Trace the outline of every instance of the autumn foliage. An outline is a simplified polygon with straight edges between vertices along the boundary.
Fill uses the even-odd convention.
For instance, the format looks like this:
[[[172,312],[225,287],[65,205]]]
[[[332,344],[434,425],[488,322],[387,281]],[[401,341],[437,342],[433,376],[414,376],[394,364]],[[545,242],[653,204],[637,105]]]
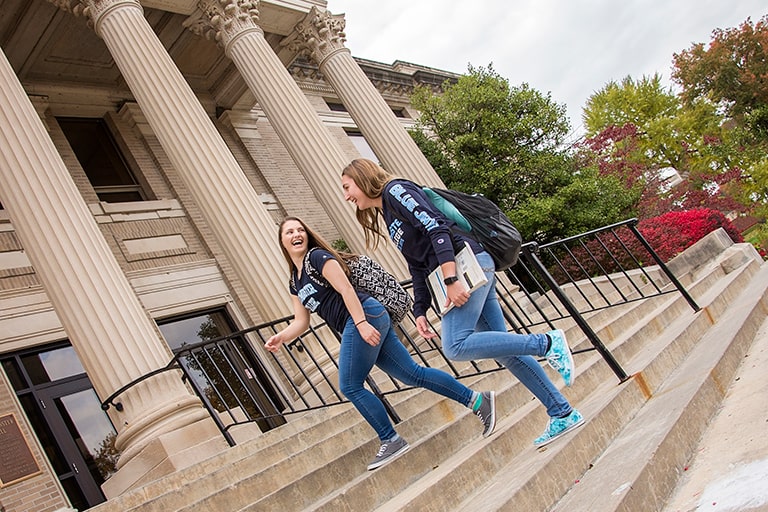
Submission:
[[[659,169],[658,163],[650,162],[644,157],[649,152],[643,146],[643,140],[648,138],[633,123],[627,123],[622,126],[608,126],[593,137],[586,139],[583,143],[600,175],[618,177],[627,189],[636,191],[638,199],[634,206],[635,215],[642,219],[649,218],[671,210],[679,211],[706,208],[727,212],[745,213],[747,206],[736,199],[741,196],[744,177],[742,169],[736,166],[723,170],[709,162],[692,169],[685,155],[677,164],[684,172],[685,178],[671,188],[665,184],[666,178]],[[717,152],[722,141],[714,136],[702,136],[702,147],[694,148],[684,141],[677,141],[683,155]],[[590,162],[585,159],[585,165]]]
[[[689,104],[702,97],[710,98],[727,109],[729,117],[740,118],[751,111],[765,107],[768,103],[768,82],[764,79],[768,73],[768,16],[764,16],[755,23],[749,18],[738,27],[725,29],[715,29],[712,34],[712,39],[708,46],[703,43],[696,43],[686,50],[674,55],[672,79],[684,88],[680,97]]]
[[[720,212],[712,209],[696,209],[692,210],[668,212],[660,216],[641,221],[638,225],[639,230],[663,261],[667,261],[686,249],[711,232],[722,227],[734,242],[740,243],[744,241],[742,236],[729,220]]]
[[[644,266],[656,265],[655,260],[642,243],[628,227],[621,227],[614,230],[604,231],[589,238],[576,240],[565,246],[553,247],[549,256],[543,258],[550,272],[560,284],[569,281],[576,281],[590,277],[614,273]],[[719,211],[708,209],[696,209],[684,211],[675,211],[640,221],[636,228],[662,261],[667,262],[711,232],[722,227],[734,242],[743,242],[743,237],[728,219]]]

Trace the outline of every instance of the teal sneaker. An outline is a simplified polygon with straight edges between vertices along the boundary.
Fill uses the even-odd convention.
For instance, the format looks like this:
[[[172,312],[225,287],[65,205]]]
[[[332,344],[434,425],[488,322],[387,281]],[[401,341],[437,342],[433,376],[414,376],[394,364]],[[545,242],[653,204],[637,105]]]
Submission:
[[[564,330],[558,329],[545,333],[551,338],[551,345],[550,349],[545,355],[548,364],[562,376],[566,386],[570,387],[576,375],[576,370],[572,354],[566,340]]]
[[[551,418],[545,432],[534,441],[534,446],[539,447],[545,446],[566,433],[577,428],[585,423],[583,416],[574,408],[571,413],[564,418]]]

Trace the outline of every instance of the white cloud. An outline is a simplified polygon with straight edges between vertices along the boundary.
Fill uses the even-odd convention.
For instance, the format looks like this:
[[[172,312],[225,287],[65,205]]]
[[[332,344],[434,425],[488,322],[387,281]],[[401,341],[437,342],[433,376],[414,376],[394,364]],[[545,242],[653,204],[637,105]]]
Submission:
[[[750,16],[754,23],[768,12],[763,0],[627,0],[620,2],[545,0],[480,0],[459,2],[448,0],[329,0],[327,7],[332,13],[345,13],[347,46],[355,56],[386,63],[402,60],[458,73],[465,72],[468,64],[486,66],[492,62],[496,71],[515,85],[526,83],[543,93],[550,93],[555,102],[566,105],[574,129],[580,125],[581,111],[588,97],[611,80],[618,81],[630,74],[633,78],[659,73],[669,86],[673,55],[687,49],[694,43],[709,43],[713,29],[736,27]]]

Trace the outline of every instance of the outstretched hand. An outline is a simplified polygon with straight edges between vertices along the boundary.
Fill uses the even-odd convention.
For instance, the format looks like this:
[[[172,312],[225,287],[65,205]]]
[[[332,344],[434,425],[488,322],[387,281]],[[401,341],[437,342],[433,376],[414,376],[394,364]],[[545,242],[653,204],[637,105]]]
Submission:
[[[280,346],[284,343],[281,333],[277,333],[269,338],[265,343],[264,348],[269,351],[275,353],[279,350]]]
[[[416,318],[416,326],[418,331],[420,335],[426,339],[430,339],[435,337],[435,333],[431,329],[430,325],[427,320],[425,316],[420,316]]]

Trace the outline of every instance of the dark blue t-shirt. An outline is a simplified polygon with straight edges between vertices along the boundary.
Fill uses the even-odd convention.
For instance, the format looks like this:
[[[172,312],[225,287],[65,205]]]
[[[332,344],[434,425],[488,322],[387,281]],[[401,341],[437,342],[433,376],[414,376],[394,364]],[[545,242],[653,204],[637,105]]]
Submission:
[[[413,310],[416,317],[425,314],[431,302],[431,296],[426,284],[427,276],[441,264],[449,261],[453,261],[455,257],[454,247],[464,247],[464,243],[468,242],[475,253],[483,252],[482,246],[474,240],[451,230],[456,224],[444,216],[429,200],[419,185],[407,180],[395,179],[386,184],[382,194],[382,211],[386,226],[390,237],[407,261],[413,280],[414,305]]]
[[[300,278],[294,267],[290,287],[290,293],[297,296],[304,307],[311,312],[316,312],[330,326],[338,332],[342,332],[349,316],[348,311],[342,297],[322,275],[322,269],[328,261],[334,259],[329,252],[319,248],[314,248],[308,254],[308,262],[305,256],[305,265],[310,265],[316,270],[311,277],[309,272],[304,269]],[[356,292],[361,303],[370,296],[364,293]]]

